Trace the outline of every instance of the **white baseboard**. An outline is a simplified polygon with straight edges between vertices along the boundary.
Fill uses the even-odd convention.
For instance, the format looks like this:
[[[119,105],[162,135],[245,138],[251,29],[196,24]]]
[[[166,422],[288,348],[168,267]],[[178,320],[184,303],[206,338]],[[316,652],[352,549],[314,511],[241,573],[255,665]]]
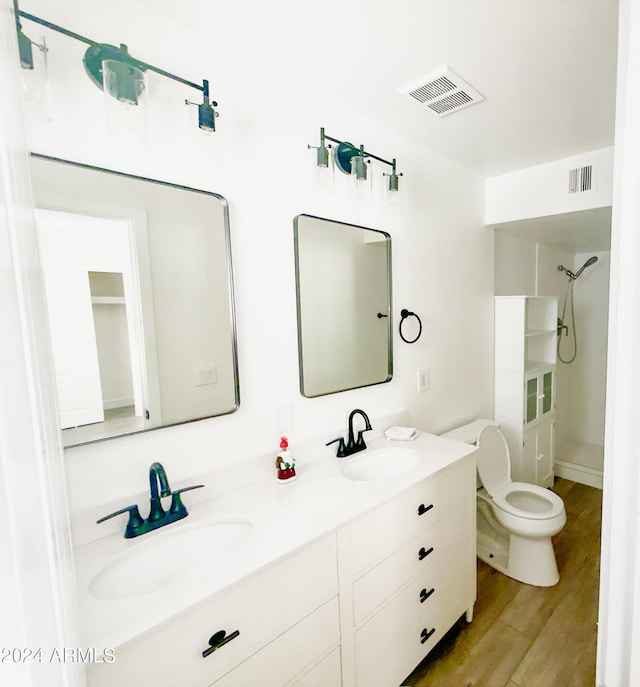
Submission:
[[[554,468],[554,472],[556,476],[583,484],[601,489],[603,488],[603,472],[594,469],[563,461],[555,461]]]

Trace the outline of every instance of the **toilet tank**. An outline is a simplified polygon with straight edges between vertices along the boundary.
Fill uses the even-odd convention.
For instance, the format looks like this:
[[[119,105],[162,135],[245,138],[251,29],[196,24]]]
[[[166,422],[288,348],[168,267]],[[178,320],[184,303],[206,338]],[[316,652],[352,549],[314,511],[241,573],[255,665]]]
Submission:
[[[441,435],[443,437],[475,445],[482,430],[487,426],[493,426],[500,427],[500,423],[496,421],[487,419],[478,419],[453,429]],[[477,475],[477,489],[482,488],[482,483]]]
[[[496,421],[487,419],[479,419],[453,429],[441,435],[441,436],[470,444],[476,444],[481,431],[487,426],[491,426],[500,427],[500,423]]]

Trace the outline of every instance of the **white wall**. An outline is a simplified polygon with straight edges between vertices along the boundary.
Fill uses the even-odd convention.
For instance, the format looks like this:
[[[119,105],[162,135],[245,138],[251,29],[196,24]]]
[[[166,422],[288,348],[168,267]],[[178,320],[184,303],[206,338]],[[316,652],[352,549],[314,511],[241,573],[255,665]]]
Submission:
[[[608,303],[609,289],[610,255],[607,251],[596,253],[578,253],[575,257],[575,265],[582,265],[592,255],[597,255],[598,262],[586,269],[574,284],[574,300],[578,350],[575,363],[561,366],[570,370],[569,382],[574,391],[574,397],[580,401],[580,405],[571,415],[569,419],[570,436],[578,439],[582,442],[598,445],[603,449],[606,373]]]
[[[568,213],[608,206],[612,204],[613,146],[588,152],[560,160],[487,179],[486,214],[486,224],[492,224],[529,218]],[[592,164],[593,169],[592,190],[580,193],[568,194],[569,170]]]
[[[86,80],[80,60],[83,51],[54,36],[49,42],[53,123],[30,125],[32,148],[36,151],[211,190],[222,194],[229,201],[236,296],[241,394],[241,407],[232,415],[67,450],[71,503],[74,510],[118,499],[145,489],[147,467],[154,459],[163,462],[172,481],[259,453],[277,449],[280,432],[287,431],[294,454],[297,440],[319,434],[329,439],[344,431],[349,411],[360,406],[373,418],[407,408],[413,424],[433,432],[442,432],[461,422],[492,413],[493,235],[483,225],[485,180],[406,141],[394,122],[363,121],[332,96],[330,83],[310,84],[288,77],[286,68],[275,78],[272,72],[261,74],[259,56],[246,57],[252,46],[244,41],[242,26],[225,26],[225,31],[237,37],[236,54],[216,55],[216,48],[123,2],[112,3],[108,11],[85,8],[67,0],[56,4],[56,22],[63,24],[67,17],[76,31],[117,40],[126,14],[130,52],[174,72],[211,78],[221,115],[218,121],[225,159],[194,160],[181,143],[179,128],[186,89],[153,78],[151,149],[140,152],[114,150],[88,115],[101,109],[101,92]],[[299,395],[293,247],[293,217],[303,212],[389,231],[393,239],[395,376],[390,383],[316,399],[304,399]],[[364,199],[353,199],[343,190],[346,177],[336,178],[336,194],[318,186],[314,170],[315,153],[306,144],[317,144],[320,125],[336,137],[363,142],[380,157],[396,157],[404,175],[401,180],[402,208],[386,211]],[[421,340],[410,347],[397,336],[398,313],[403,306],[420,314],[425,328]],[[417,394],[416,369],[430,368],[431,390]],[[274,416],[291,407],[292,427],[276,424]],[[46,2],[33,2],[30,11],[50,16]],[[304,55],[304,59],[321,60],[323,55]],[[70,63],[56,64],[68,52]]]

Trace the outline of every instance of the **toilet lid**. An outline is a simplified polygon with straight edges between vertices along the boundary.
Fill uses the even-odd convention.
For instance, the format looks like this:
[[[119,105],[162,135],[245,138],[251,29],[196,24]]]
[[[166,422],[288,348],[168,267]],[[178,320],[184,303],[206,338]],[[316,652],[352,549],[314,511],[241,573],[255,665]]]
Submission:
[[[487,426],[481,432],[478,438],[477,471],[482,484],[488,493],[493,496],[511,481],[510,474],[510,459],[508,446],[503,435],[496,426]]]

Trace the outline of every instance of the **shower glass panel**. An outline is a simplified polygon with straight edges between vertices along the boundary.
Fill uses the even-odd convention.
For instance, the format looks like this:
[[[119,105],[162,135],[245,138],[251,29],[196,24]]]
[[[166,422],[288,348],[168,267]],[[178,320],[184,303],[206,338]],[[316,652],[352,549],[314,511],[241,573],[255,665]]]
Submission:
[[[538,377],[532,377],[526,381],[526,414],[525,419],[527,424],[537,420],[538,398]]]

